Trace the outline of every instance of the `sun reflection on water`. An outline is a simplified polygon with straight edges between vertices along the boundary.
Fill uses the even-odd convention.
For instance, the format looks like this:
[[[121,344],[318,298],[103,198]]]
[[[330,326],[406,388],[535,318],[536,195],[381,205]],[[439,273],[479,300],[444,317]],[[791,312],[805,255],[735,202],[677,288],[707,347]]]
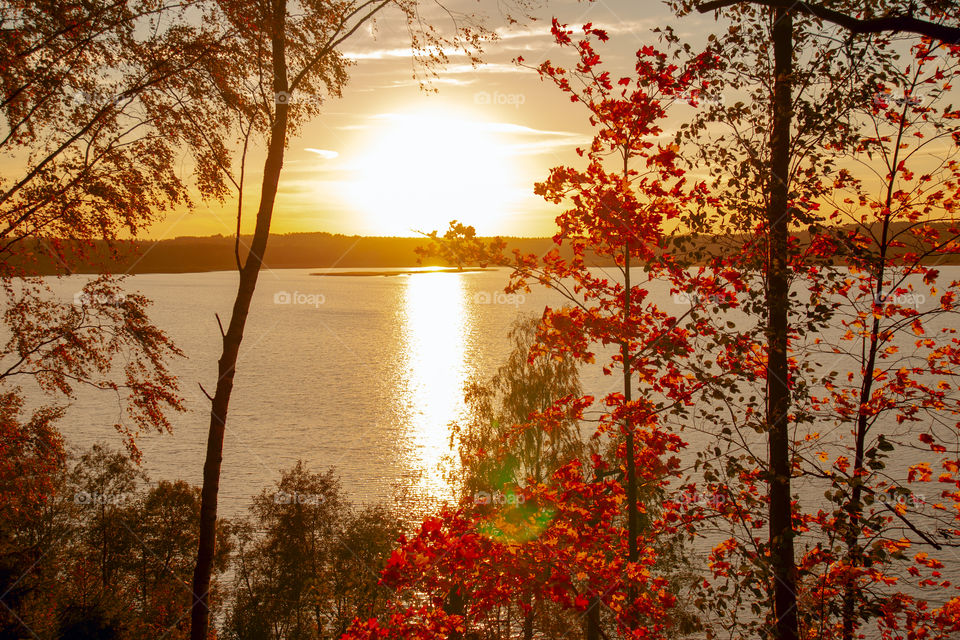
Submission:
[[[452,499],[453,493],[444,476],[441,465],[451,453],[449,424],[464,417],[463,389],[467,376],[466,347],[472,321],[466,304],[463,278],[461,274],[434,273],[408,276],[404,296],[403,313],[406,365],[409,432],[410,466],[422,474],[417,487],[427,501]]]

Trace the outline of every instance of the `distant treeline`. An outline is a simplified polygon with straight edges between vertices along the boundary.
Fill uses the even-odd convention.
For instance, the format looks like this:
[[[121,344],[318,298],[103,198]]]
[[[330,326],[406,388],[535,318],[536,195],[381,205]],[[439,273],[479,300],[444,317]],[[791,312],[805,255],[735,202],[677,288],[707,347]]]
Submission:
[[[24,241],[28,245],[20,246],[13,261],[39,275],[63,273],[177,273],[235,270],[234,236],[215,235],[206,237],[187,236],[164,240],[117,241],[109,244],[103,241],[87,242],[45,239]],[[377,268],[408,267],[418,266],[415,248],[429,244],[429,239],[421,237],[371,237],[314,232],[271,235],[265,258],[266,265],[273,269]],[[690,236],[680,242],[681,251],[700,251],[706,254],[722,253],[724,244],[744,241],[729,236],[701,237],[690,244]],[[518,249],[522,252],[542,255],[555,247],[551,238],[505,238],[509,250]],[[899,255],[910,250],[911,238],[908,231],[900,236],[907,246],[892,248]],[[245,259],[251,236],[241,236],[240,255]],[[801,246],[809,243],[809,232],[803,231],[795,235]],[[946,264],[957,264],[957,256],[939,256],[937,261]],[[592,256],[591,261],[599,266],[612,264],[610,260]],[[835,237],[843,238],[849,227],[836,228]],[[853,247],[841,239],[839,243],[841,253]],[[942,228],[943,239],[953,235],[948,229]],[[424,265],[442,265],[438,260],[425,261]]]
[[[17,259],[30,262],[29,271],[42,275],[68,272],[81,273],[175,273],[235,270],[234,237],[217,235],[206,237],[184,237],[155,241],[140,240],[136,241],[82,243],[74,241],[37,240],[29,247],[20,247]],[[272,269],[295,268],[377,268],[418,266],[415,248],[429,243],[427,238],[379,237],[351,236],[321,232],[271,235],[265,258],[266,265]],[[527,252],[544,253],[554,246],[550,238],[509,238],[509,246]],[[251,236],[241,236],[240,256],[245,259]],[[424,264],[441,265],[435,261]]]

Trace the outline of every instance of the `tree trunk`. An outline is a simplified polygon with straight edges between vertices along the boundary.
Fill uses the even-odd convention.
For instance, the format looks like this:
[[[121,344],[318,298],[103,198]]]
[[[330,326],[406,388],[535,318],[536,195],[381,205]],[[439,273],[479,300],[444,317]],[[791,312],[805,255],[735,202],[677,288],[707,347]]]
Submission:
[[[288,106],[287,101],[278,101],[272,125],[261,190],[261,200],[257,215],[255,230],[247,260],[240,272],[239,283],[228,329],[223,337],[222,353],[218,363],[218,380],[212,402],[202,487],[199,541],[196,566],[194,571],[191,619],[191,640],[207,640],[209,625],[209,589],[215,550],[217,507],[223,443],[227,414],[239,350],[252,298],[255,290],[269,235],[272,215],[282,167],[286,140]],[[286,0],[272,0],[272,37],[273,85],[275,93],[286,93],[288,89],[285,54],[285,30]]]
[[[601,640],[600,617],[600,602],[599,598],[592,598],[589,604],[586,620],[586,640]]]
[[[449,615],[456,615],[461,617],[463,627],[466,628],[466,599],[464,595],[462,585],[457,585],[448,591],[448,596],[444,605],[444,612]],[[449,640],[462,640],[464,634],[454,628],[448,636]]]
[[[791,89],[792,61],[792,16],[786,9],[776,9],[773,31],[775,70],[773,117],[771,140],[771,169],[768,206],[769,246],[766,299],[768,311],[767,344],[767,421],[769,444],[769,537],[773,576],[774,615],[776,619],[775,637],[779,640],[797,640],[798,636],[794,534],[792,526],[791,479],[792,469],[789,425],[790,389],[788,378],[788,314],[789,304],[788,243],[790,216],[789,201],[789,180],[792,107]]]
[[[861,566],[863,559],[863,550],[860,543],[861,523],[863,509],[862,500],[863,485],[857,480],[866,474],[864,455],[869,426],[869,417],[866,407],[872,395],[875,370],[880,343],[880,316],[874,313],[862,382],[855,438],[855,450],[853,472],[854,483],[847,509],[848,520],[845,541],[847,547],[848,561],[852,567]],[[887,179],[885,205],[886,209],[879,238],[879,251],[874,273],[876,285],[873,294],[875,303],[885,299],[893,292],[883,293],[883,283],[886,272],[892,205],[899,166],[900,151],[907,120],[908,102],[904,100],[891,165],[892,169]],[[851,583],[845,588],[842,617],[843,630],[842,635],[843,640],[852,640],[855,632],[857,586]]]
[[[635,426],[629,418],[625,424],[627,517],[628,531],[628,561],[634,563],[638,561],[639,553],[637,541],[639,525],[638,494],[636,462],[636,450],[634,430]],[[624,299],[623,322],[625,326],[630,323],[632,315],[632,294],[630,241],[627,240],[623,251],[624,265]],[[623,392],[625,404],[632,402],[632,356],[629,342],[625,341],[620,345],[623,370]],[[631,581],[627,588],[628,605],[631,609],[636,598],[636,589]],[[628,187],[628,168],[629,149],[624,149],[623,180]],[[633,618],[628,618],[629,628],[635,628],[637,621]],[[625,225],[631,221],[624,220]],[[599,623],[599,610],[597,614]]]
[[[855,437],[855,447],[853,469],[853,485],[850,498],[846,508],[848,520],[844,539],[848,555],[848,562],[852,568],[862,565],[862,549],[860,543],[860,523],[862,516],[862,485],[860,479],[866,474],[865,461],[865,443],[869,428],[868,415],[865,408],[871,396],[879,342],[880,318],[874,315],[859,401],[860,400]],[[852,640],[856,629],[857,584],[850,583],[844,588],[842,618],[842,640]],[[874,293],[878,301],[882,293],[887,236],[889,225],[889,216],[884,219],[881,235],[881,250],[876,273],[877,288]]]
[[[523,636],[523,640],[533,640],[535,607],[535,602],[532,594],[528,591],[523,594],[524,603],[530,607],[529,611],[524,612],[522,630]]]

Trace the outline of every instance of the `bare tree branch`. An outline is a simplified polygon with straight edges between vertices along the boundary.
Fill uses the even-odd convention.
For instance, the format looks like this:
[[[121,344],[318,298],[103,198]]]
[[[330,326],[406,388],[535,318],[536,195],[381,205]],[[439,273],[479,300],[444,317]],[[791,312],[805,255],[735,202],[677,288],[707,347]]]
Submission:
[[[792,0],[713,0],[697,7],[701,14],[744,2],[748,2],[773,8],[780,8],[818,18],[838,25],[856,34],[891,32],[906,32],[924,35],[949,44],[957,44],[960,40],[960,28],[936,23],[916,18],[911,15],[894,15],[877,18],[860,19],[826,8],[821,5]]]

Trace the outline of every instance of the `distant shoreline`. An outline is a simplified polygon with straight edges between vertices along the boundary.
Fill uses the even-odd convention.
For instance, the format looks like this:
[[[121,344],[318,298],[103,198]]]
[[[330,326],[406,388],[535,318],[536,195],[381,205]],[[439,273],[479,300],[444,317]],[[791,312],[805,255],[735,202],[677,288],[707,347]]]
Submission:
[[[489,271],[492,269],[486,268],[465,268],[459,269],[455,268],[439,267],[435,267],[419,269],[415,268],[407,269],[400,269],[368,271],[328,272],[318,272],[310,273],[311,276],[375,276],[386,277],[402,275],[406,275],[430,273],[463,273]]]
[[[204,237],[180,237],[164,240],[85,241],[48,238],[26,239],[7,260],[8,265],[31,275],[99,274],[200,273],[237,270],[236,239],[232,236],[219,235]],[[429,238],[353,236],[317,232],[271,235],[263,260],[263,269],[309,269],[316,275],[389,276],[422,273],[428,268],[442,269],[446,266],[439,258],[433,258],[421,264],[418,249],[430,243]],[[511,251],[540,256],[557,249],[561,258],[567,260],[573,258],[569,244],[559,248],[552,238],[530,237],[502,237]],[[727,242],[740,243],[744,237],[701,235],[687,238],[693,243],[685,251],[704,251],[706,255],[717,255],[728,249]],[[923,264],[960,265],[960,255],[945,255]],[[590,255],[590,264],[596,266],[612,266],[616,263],[611,255],[598,256]],[[809,231],[796,229],[792,235],[802,245],[810,241]],[[241,259],[246,259],[246,249],[252,239],[248,236],[241,236]],[[894,257],[910,252],[911,246],[896,249]],[[332,274],[320,271],[333,268],[353,270]],[[852,227],[837,227],[839,236],[843,237]],[[674,238],[677,247],[684,238]],[[893,231],[902,231],[902,224]],[[941,225],[943,232],[950,231]]]
[[[101,240],[86,242],[72,240],[53,242],[43,239],[27,240],[11,261],[33,275],[59,275],[73,273],[145,274],[150,273],[199,273],[238,270],[234,236],[184,237],[155,241],[146,240],[107,242]],[[263,259],[263,269],[307,269],[322,275],[325,269],[350,269],[357,276],[379,275],[359,270],[371,270],[392,275],[402,275],[396,272],[421,273],[424,267],[441,269],[448,266],[436,258],[420,263],[417,248],[430,244],[430,239],[413,237],[373,237],[347,236],[319,232],[271,235]],[[554,246],[551,238],[504,238],[510,245],[524,253],[544,254]],[[241,241],[241,259],[246,259],[246,247],[250,246],[250,236],[242,236]],[[51,250],[51,246],[61,247],[59,255]]]

